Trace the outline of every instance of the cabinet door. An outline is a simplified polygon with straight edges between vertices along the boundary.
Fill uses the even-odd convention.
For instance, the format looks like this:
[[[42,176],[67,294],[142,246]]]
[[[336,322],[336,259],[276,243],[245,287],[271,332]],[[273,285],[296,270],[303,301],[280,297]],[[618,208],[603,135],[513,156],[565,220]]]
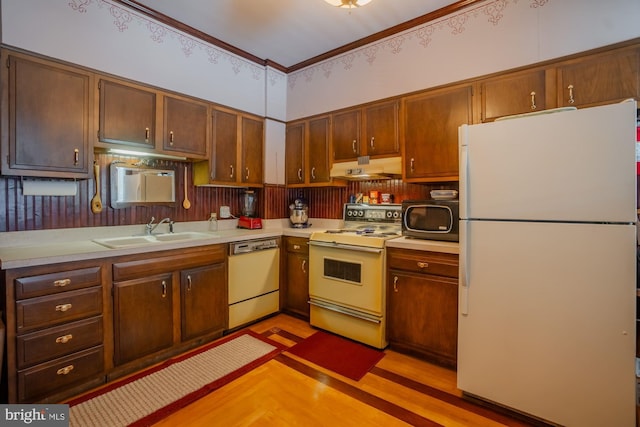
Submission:
[[[309,121],[308,159],[309,165],[309,183],[328,183],[330,179],[329,148],[329,117],[324,117]]]
[[[365,108],[365,116],[366,128],[365,141],[367,154],[372,157],[380,156],[395,155],[400,154],[398,122],[399,106],[399,101],[394,101],[390,102],[377,104]]]
[[[173,340],[173,320],[172,277],[171,273],[134,280],[114,283],[114,364],[119,365],[172,346]]]
[[[557,75],[558,81],[558,106],[570,106],[583,107],[620,101],[629,98],[640,99],[640,49],[634,48],[573,61],[559,66]]]
[[[286,182],[287,185],[303,184],[305,181],[304,158],[305,154],[304,146],[305,138],[305,122],[288,125],[286,131],[285,154],[285,160]]]
[[[89,154],[92,154],[92,146],[89,142],[91,109],[91,88],[92,78],[90,74],[70,67],[66,67],[45,61],[30,60],[19,56],[10,55],[8,59],[8,89],[3,96],[3,146],[8,162],[2,161],[2,173],[15,175],[84,178],[88,177],[89,169]]]
[[[333,155],[333,160],[338,162],[343,161],[353,160],[360,156],[360,140],[361,114],[360,110],[353,110],[334,114],[332,118],[332,133]]]
[[[248,117],[242,117],[242,173],[242,177],[241,182],[247,184],[263,184],[263,158],[264,136],[264,121]]]
[[[211,161],[211,180],[224,183],[236,183],[238,171],[237,164],[237,157],[238,147],[237,143],[238,137],[238,133],[237,122],[238,118],[237,114],[220,110],[214,110],[212,115],[213,121],[212,156]]]
[[[482,108],[481,106],[482,122],[488,122],[504,116],[540,111],[546,109],[545,90],[545,70],[543,69],[503,76],[486,80],[480,83]]]
[[[464,123],[471,124],[472,116],[472,109],[471,105],[472,91],[470,86],[434,91],[404,99],[404,109],[405,179],[411,182],[424,181],[450,181],[458,179],[458,127]]]
[[[208,108],[206,104],[188,100],[165,96],[164,99],[164,141],[163,146],[164,150],[196,155],[204,157],[207,153],[208,137],[208,128],[207,124],[208,120]]]
[[[411,273],[391,269],[389,273],[388,338],[391,344],[397,343],[411,350],[424,353],[438,361],[448,365],[455,365],[457,354],[457,280],[449,278]]]
[[[106,80],[102,80],[99,85],[100,91],[99,138],[101,142],[134,145],[155,149],[156,101],[156,93],[138,88]]]
[[[285,298],[285,304],[286,310],[299,315],[305,318],[309,318],[309,286],[308,265],[309,261],[308,254],[291,252],[287,252],[287,290]]]
[[[223,332],[227,326],[228,311],[227,288],[227,279],[225,262],[217,264],[181,271],[181,328],[183,341],[201,336],[208,333]]]

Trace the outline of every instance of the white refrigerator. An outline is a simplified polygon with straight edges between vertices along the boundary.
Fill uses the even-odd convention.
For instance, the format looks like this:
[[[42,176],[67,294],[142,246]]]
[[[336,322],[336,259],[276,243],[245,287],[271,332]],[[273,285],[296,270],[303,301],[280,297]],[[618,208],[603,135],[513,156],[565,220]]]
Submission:
[[[617,104],[576,110],[558,109],[484,124],[460,126],[459,133],[460,155],[460,275],[459,298],[458,388],[469,394],[563,426],[635,426],[636,200],[636,167],[635,163],[636,101],[630,100]]]

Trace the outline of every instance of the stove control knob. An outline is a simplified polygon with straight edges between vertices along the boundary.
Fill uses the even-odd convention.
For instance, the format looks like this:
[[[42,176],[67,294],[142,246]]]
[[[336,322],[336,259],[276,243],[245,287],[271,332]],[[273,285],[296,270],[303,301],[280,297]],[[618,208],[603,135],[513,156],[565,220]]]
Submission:
[[[386,213],[386,217],[388,218],[392,218],[393,214],[392,211],[387,211]]]
[[[400,213],[397,211],[396,210],[393,214],[394,219],[395,218],[399,218],[400,217]]]
[[[358,210],[358,216],[362,217],[363,215],[364,217],[364,211],[360,210],[359,212]]]

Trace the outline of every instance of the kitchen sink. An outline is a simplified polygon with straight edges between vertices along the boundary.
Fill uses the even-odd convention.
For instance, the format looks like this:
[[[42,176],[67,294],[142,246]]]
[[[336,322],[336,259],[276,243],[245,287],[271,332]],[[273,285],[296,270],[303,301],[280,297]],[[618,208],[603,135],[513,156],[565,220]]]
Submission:
[[[180,232],[178,233],[172,233],[148,235],[132,236],[93,239],[93,241],[106,247],[115,249],[120,248],[136,247],[163,243],[187,241],[194,240],[220,237],[217,235],[212,233],[192,232]]]

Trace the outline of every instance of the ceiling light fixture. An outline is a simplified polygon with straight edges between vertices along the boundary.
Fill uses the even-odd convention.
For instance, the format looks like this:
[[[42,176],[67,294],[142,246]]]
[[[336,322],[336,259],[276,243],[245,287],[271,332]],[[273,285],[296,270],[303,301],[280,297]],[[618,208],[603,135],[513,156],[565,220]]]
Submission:
[[[324,1],[328,3],[331,5],[342,8],[351,8],[363,6],[369,3],[370,3],[371,0],[326,0]]]

